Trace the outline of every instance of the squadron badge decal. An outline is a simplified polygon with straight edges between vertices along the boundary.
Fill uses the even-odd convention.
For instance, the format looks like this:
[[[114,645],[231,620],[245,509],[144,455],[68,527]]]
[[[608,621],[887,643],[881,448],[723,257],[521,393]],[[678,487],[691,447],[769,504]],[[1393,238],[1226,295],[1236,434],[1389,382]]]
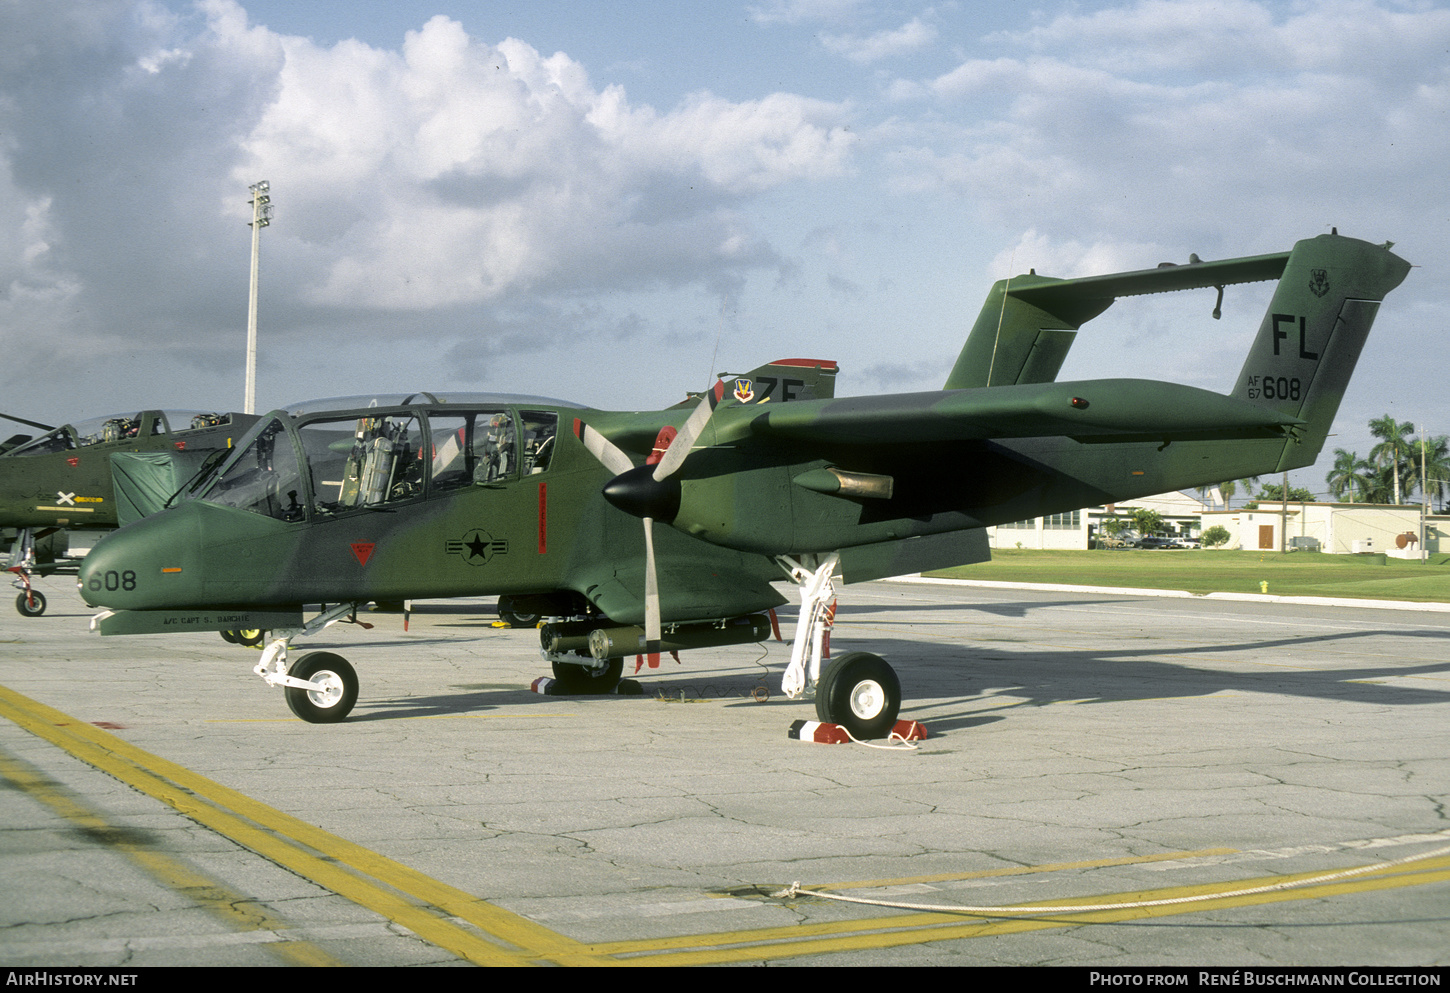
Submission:
[[[1310,291],[1316,295],[1316,297],[1322,298],[1328,293],[1330,288],[1327,276],[1327,270],[1322,268],[1311,269],[1311,279],[1309,285]]]

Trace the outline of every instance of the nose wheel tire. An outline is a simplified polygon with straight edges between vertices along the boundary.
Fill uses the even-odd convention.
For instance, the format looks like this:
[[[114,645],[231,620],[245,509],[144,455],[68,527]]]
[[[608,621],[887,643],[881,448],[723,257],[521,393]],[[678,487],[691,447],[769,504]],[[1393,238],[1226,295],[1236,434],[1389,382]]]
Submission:
[[[288,706],[296,716],[310,723],[337,723],[346,718],[355,704],[358,692],[358,681],[353,667],[340,656],[327,652],[313,652],[302,656],[289,668],[288,675],[317,684],[321,688],[313,689],[286,687],[284,692]]]
[[[832,661],[823,672],[817,685],[816,707],[819,720],[844,726],[856,739],[868,740],[886,737],[895,725],[901,702],[901,689],[894,670],[879,656],[863,652],[850,652]]]
[[[18,611],[22,616],[31,617],[41,616],[46,610],[47,603],[44,595],[37,591],[32,590],[28,593],[22,592],[16,597],[16,606]]]

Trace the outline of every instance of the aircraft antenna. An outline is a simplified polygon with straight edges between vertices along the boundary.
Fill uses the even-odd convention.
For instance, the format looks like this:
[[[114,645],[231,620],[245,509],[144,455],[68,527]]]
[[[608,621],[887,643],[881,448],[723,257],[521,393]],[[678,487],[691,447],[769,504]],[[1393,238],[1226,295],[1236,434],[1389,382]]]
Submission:
[[[723,299],[718,312],[717,335],[709,370],[708,382],[713,384],[717,378],[715,371],[717,367],[719,346],[723,338],[725,303]]]

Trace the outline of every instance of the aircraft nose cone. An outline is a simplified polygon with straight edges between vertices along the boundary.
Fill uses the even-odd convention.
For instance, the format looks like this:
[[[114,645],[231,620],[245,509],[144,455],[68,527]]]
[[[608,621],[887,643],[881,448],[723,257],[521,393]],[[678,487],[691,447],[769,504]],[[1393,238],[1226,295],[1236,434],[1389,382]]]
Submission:
[[[190,550],[193,545],[191,523],[183,511],[170,511],[125,527],[102,538],[84,558],[79,573],[79,587],[82,598],[91,606],[119,609],[145,609],[180,605],[186,587],[194,587],[199,578]]]

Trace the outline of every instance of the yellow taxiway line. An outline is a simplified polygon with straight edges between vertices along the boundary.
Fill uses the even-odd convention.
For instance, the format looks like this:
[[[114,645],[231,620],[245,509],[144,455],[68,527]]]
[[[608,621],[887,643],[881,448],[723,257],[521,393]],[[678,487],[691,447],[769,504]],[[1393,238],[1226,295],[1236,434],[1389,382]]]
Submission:
[[[1128,907],[1036,918],[992,919],[984,915],[903,912],[890,916],[648,940],[594,944],[593,949],[637,965],[676,966],[734,963],[895,947],[941,941],[1005,935],[1067,927],[1111,923],[1295,900],[1318,899],[1341,894],[1414,886],[1450,880],[1450,856],[1385,870],[1383,874],[1289,890],[1160,907]],[[1131,903],[1232,891],[1291,880],[1311,880],[1326,873],[1309,873],[1075,898],[1040,905]]]
[[[340,966],[345,965],[310,942],[288,937],[291,926],[255,900],[232,891],[220,882],[164,853],[121,837],[112,838],[108,845],[162,885],[189,898],[232,930],[240,932],[273,932],[280,940],[267,943],[267,947],[285,964],[295,966]],[[98,834],[117,834],[117,827],[71,792],[23,759],[0,752],[0,777],[72,824]]]
[[[565,965],[605,965],[613,960],[591,952],[587,946],[275,809],[176,764],[146,752],[109,733],[0,686],[0,716],[254,852],[305,877],[413,931],[428,942],[479,965],[526,965],[540,960]]]
[[[540,963],[567,965],[696,965],[770,960],[1118,922],[1429,884],[1450,880],[1450,857],[1428,859],[1343,881],[1313,884],[1323,873],[1307,873],[1075,898],[1040,905],[1123,903],[1206,895],[1202,902],[1154,907],[1124,907],[1035,918],[994,919],[984,915],[897,911],[870,918],[714,933],[589,944],[569,938],[256,801],[178,765],[134,747],[118,737],[0,686],[0,714],[23,728],[260,855],[406,927],[431,943],[479,965],[524,965]],[[820,889],[839,890],[1194,858],[1232,853],[1231,848],[990,870],[974,873],[819,885]],[[1295,879],[1309,881],[1299,889],[1212,899],[1212,895]]]

